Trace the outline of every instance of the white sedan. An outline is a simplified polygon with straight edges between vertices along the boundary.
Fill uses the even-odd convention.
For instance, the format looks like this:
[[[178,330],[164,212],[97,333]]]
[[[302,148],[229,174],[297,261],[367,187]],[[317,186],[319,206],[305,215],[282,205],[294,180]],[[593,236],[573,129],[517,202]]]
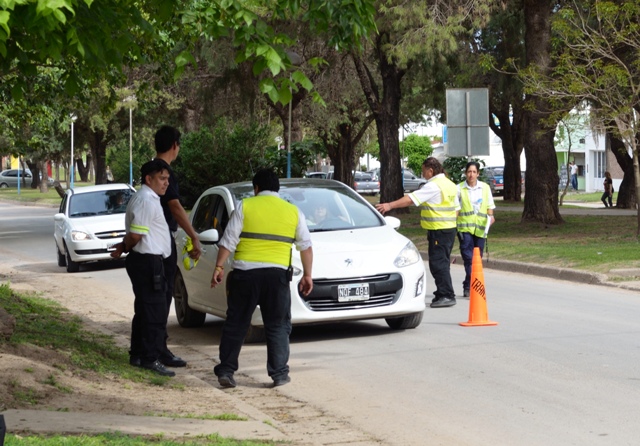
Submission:
[[[352,189],[337,181],[318,179],[280,179],[280,196],[301,209],[306,217],[313,244],[313,292],[307,296],[302,296],[297,289],[302,273],[299,253],[294,246],[292,257],[294,276],[291,285],[292,306],[291,313],[293,325],[384,318],[392,329],[416,328],[421,322],[425,308],[426,273],[423,261],[417,249],[411,241],[396,231],[401,222],[395,217],[383,217],[363,198]],[[203,324],[207,313],[225,318],[227,309],[226,286],[209,287],[218,252],[217,243],[222,236],[231,215],[239,201],[254,194],[251,181],[211,187],[199,197],[190,215],[191,223],[199,236],[204,251],[196,268],[186,269],[180,258],[174,291],[176,314],[181,327],[197,327]],[[261,314],[258,308],[253,316],[250,329],[245,340],[251,342],[262,340],[264,332]],[[180,229],[176,238],[179,254],[188,238]],[[232,254],[225,265],[226,272],[231,269]]]
[[[81,263],[108,260],[113,260],[110,255],[115,245],[121,242],[125,234],[125,213],[127,204],[131,196],[135,193],[135,189],[126,184],[113,183],[104,185],[82,187],[67,190],[59,209],[59,213],[54,215],[54,234],[58,262],[58,266],[66,266],[67,272],[78,272]]]

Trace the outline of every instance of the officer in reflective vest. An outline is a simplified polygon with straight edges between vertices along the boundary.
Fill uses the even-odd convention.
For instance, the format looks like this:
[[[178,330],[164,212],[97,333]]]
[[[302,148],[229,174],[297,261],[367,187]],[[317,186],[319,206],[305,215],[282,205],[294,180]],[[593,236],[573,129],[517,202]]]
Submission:
[[[211,284],[213,288],[222,282],[225,263],[231,252],[235,251],[231,272],[227,280],[228,296],[227,301],[228,307],[220,344],[220,363],[213,368],[221,387],[236,387],[234,375],[238,368],[238,357],[255,309],[259,304],[264,324],[267,341],[267,371],[276,387],[290,382],[288,361],[289,357],[289,337],[291,330],[291,303],[289,267],[291,263],[292,242],[300,252],[303,269],[303,275],[299,284],[299,291],[306,296],[312,291],[312,264],[313,256],[310,236],[304,216],[297,207],[280,198],[278,192],[280,187],[278,177],[272,170],[263,169],[254,174],[253,183],[255,196],[243,200],[232,214],[223,236],[218,244],[219,250]]]
[[[473,253],[475,247],[479,248],[482,255],[490,226],[495,220],[493,215],[495,206],[489,185],[478,180],[480,164],[473,161],[468,163],[465,168],[466,180],[458,185],[458,196],[461,206],[457,221],[458,236],[461,256],[464,262],[465,270],[465,278],[463,282],[463,297],[470,297],[470,282]]]
[[[392,209],[406,207],[412,205],[421,206],[421,227],[427,230],[427,236],[429,244],[428,253],[429,268],[435,282],[436,288],[432,302],[430,306],[434,308],[449,307],[455,305],[456,301],[450,273],[450,256],[455,241],[457,212],[460,208],[456,185],[446,177],[441,163],[434,157],[429,157],[422,163],[422,176],[428,180],[426,184],[419,189],[395,201],[376,205],[377,210],[384,214]]]

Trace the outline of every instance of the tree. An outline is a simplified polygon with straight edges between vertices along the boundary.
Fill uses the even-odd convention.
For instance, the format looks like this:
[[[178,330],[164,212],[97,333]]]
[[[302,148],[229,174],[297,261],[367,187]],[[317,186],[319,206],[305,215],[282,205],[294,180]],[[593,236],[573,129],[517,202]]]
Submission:
[[[400,142],[400,149],[403,156],[407,158],[407,167],[419,175],[422,164],[427,157],[431,156],[433,149],[430,138],[427,136],[422,136],[415,134],[410,134]]]

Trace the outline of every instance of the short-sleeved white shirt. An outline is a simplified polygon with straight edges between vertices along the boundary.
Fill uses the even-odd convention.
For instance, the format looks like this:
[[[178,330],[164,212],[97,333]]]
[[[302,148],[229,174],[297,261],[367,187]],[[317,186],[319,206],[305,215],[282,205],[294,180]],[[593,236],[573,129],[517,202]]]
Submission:
[[[415,206],[419,206],[423,203],[434,204],[441,204],[442,200],[442,191],[433,180],[438,177],[445,176],[445,174],[441,173],[429,179],[425,185],[413,192],[409,194],[410,199],[412,200]],[[460,210],[460,203],[458,197],[456,196],[454,205],[456,210]]]
[[[160,197],[147,185],[143,185],[139,191],[133,195],[128,204],[125,217],[125,225],[127,233],[132,233],[139,234],[143,236],[139,242],[131,249],[134,251],[143,254],[147,254],[162,255],[164,259],[171,255],[171,247],[170,232],[162,208],[160,201]]]

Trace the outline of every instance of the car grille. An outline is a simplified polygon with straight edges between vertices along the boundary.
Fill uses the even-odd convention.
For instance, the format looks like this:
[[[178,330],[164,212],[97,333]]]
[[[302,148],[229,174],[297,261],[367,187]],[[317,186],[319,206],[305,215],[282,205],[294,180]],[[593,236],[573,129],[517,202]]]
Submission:
[[[107,231],[99,233],[94,234],[98,239],[105,240],[111,239],[120,238],[124,237],[126,235],[126,231],[124,230],[116,230],[112,231]]]
[[[348,310],[388,306],[396,302],[400,295],[403,287],[403,281],[401,275],[396,273],[371,276],[343,278],[341,279],[315,279],[313,282],[313,291],[307,296],[300,296],[310,310],[317,311],[325,311]],[[368,283],[370,298],[364,301],[338,302],[338,285],[353,284],[355,283]]]

